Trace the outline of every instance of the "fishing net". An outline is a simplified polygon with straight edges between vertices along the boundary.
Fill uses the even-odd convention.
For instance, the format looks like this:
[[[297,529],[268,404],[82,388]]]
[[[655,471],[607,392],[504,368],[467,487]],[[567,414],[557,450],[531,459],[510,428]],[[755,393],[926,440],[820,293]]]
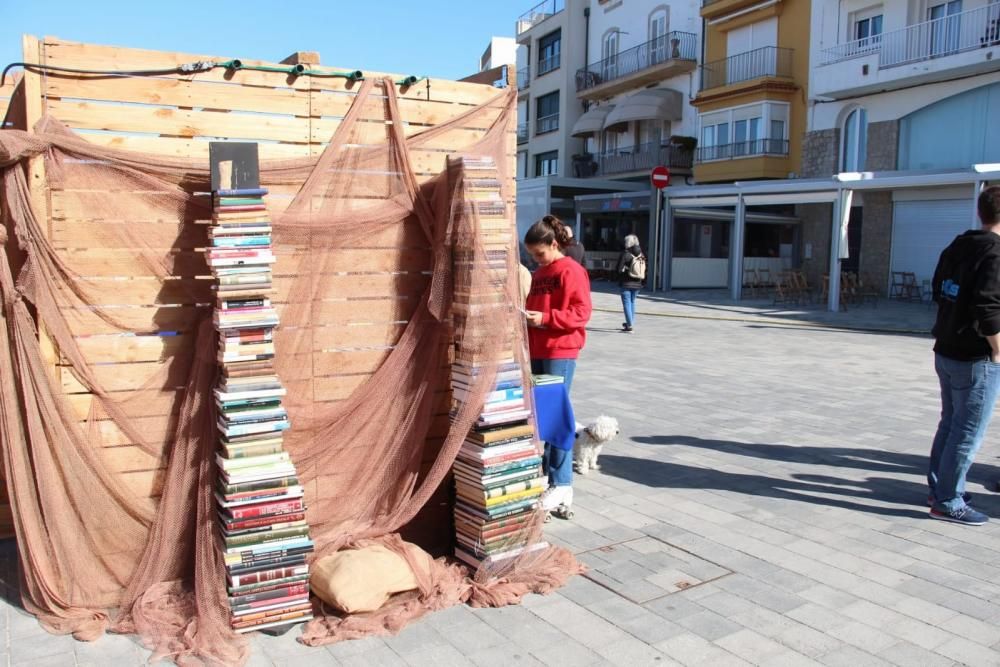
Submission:
[[[96,147],[46,115],[31,132],[0,131],[1,230],[8,252],[0,254],[3,325],[0,330],[0,403],[4,465],[20,553],[23,603],[50,631],[92,641],[108,629],[139,634],[155,654],[184,663],[243,664],[249,645],[230,629],[223,563],[217,546],[214,501],[216,416],[211,394],[218,375],[211,285],[202,252],[211,210],[207,162]],[[316,559],[343,548],[378,542],[409,558],[398,535],[439,490],[496,377],[497,363],[487,364],[466,402],[458,404],[442,437],[432,438],[435,417],[448,409],[455,284],[495,293],[499,302],[517,303],[517,253],[514,239],[502,266],[488,267],[477,216],[462,204],[465,188],[461,167],[419,183],[411,152],[452,142],[470,122],[489,118],[476,142],[451,152],[493,159],[500,174],[511,173],[507,148],[517,103],[513,89],[421,133],[405,136],[395,85],[390,79],[367,79],[359,87],[352,106],[321,156],[261,163],[261,185],[296,192],[286,210],[272,217],[281,326],[276,333],[277,365],[293,427],[284,440],[304,486]],[[397,630],[413,618],[453,604],[502,605],[516,602],[529,591],[548,592],[582,568],[566,550],[548,546],[475,572],[441,559],[419,577],[419,590],[397,596],[376,613],[344,617],[316,603],[316,618],[303,629],[303,642],[317,644]],[[524,325],[515,308],[468,313],[459,336],[489,360],[512,348],[527,373]],[[343,371],[331,353],[358,339],[357,331],[327,323],[346,308],[373,315],[352,319],[352,326],[368,326],[370,348],[383,356],[374,371],[341,401],[326,398]],[[87,240],[86,251],[54,247],[50,226],[66,223],[39,217],[26,165],[41,156],[55,206],[72,212]],[[146,498],[125,485],[114,466],[126,446],[133,457],[160,465],[159,497]],[[114,362],[134,346],[153,344],[163,349],[155,363],[131,364],[128,378]],[[420,271],[395,271],[400,256],[427,268]],[[528,541],[540,540],[540,515],[526,527]],[[513,201],[512,180],[502,177],[503,197]],[[483,261],[456,261],[456,253]]]

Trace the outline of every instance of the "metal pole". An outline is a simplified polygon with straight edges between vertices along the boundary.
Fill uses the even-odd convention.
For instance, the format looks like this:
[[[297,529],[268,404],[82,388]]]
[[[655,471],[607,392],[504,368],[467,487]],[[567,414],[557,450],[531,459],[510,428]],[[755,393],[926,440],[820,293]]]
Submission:
[[[743,270],[743,244],[746,206],[741,193],[737,200],[730,245],[730,267],[731,271],[730,280],[731,297],[735,301],[741,301]]]
[[[829,250],[828,291],[828,310],[832,312],[839,312],[840,254],[841,230],[844,199],[844,193],[841,188],[837,194],[832,213],[830,246]]]
[[[650,259],[647,263],[651,270],[651,274],[649,283],[651,291],[656,291],[660,288],[658,284],[660,274],[658,265],[659,259],[659,248],[660,244],[659,240],[660,224],[659,226],[660,215],[661,191],[654,187],[653,190],[655,200],[654,205],[654,214],[652,228],[652,248],[650,248]]]
[[[978,198],[985,186],[985,182],[981,180],[976,180],[973,201],[972,229],[978,229],[981,225],[978,215]]]
[[[661,194],[664,200],[662,208],[663,226],[663,230],[661,248],[661,262],[662,288],[664,292],[671,288],[672,253],[673,225],[673,218],[671,206],[664,190]]]

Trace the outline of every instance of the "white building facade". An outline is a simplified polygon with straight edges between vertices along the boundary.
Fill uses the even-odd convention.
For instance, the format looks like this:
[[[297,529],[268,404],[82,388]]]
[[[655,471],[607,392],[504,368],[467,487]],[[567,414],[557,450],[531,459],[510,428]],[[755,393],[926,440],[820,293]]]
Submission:
[[[837,172],[883,172],[920,173],[967,169],[976,164],[1000,162],[1000,43],[1000,4],[979,0],[814,0],[812,10],[809,130],[803,152],[804,176],[824,177]],[[975,226],[974,193],[967,185],[858,193],[852,203],[848,233],[850,256],[843,265],[889,291],[903,273],[912,273],[921,287],[930,280],[939,253],[956,234]],[[829,236],[825,223],[816,223],[812,240],[821,246]]]

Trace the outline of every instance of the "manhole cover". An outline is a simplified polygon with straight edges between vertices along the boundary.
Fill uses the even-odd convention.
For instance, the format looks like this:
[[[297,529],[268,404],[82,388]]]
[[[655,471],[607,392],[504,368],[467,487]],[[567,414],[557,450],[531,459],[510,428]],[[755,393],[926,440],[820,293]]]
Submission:
[[[583,576],[636,604],[643,604],[668,595],[719,579],[733,573],[729,569],[652,536],[639,538],[597,548],[578,554],[578,558],[589,566],[590,570]]]

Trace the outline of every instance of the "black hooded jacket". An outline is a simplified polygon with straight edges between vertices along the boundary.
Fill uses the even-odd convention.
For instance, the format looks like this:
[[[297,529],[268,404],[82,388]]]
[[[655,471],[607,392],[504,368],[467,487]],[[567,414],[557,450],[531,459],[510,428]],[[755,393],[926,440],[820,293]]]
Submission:
[[[938,305],[938,313],[932,332],[936,339],[934,351],[948,358],[967,361],[990,357],[991,347],[984,337],[1000,333],[1000,236],[990,231],[982,230],[970,230],[960,235],[941,253],[933,278],[933,297]]]
[[[623,251],[620,255],[617,265],[617,275],[622,289],[641,289],[643,286],[643,281],[638,280],[628,275],[628,269],[635,258],[643,254],[640,246],[636,245]]]

